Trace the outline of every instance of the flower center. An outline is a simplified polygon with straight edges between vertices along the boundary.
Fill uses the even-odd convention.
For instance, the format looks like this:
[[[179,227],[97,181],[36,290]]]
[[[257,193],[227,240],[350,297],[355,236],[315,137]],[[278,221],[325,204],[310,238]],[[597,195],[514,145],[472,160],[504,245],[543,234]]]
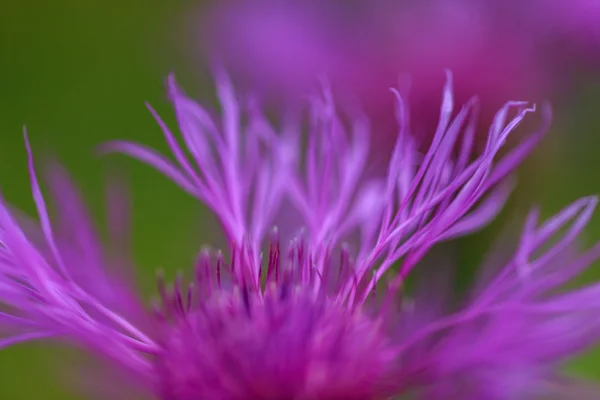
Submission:
[[[256,400],[307,399],[332,400],[336,399],[359,400],[380,398],[383,394],[382,380],[391,372],[394,355],[388,340],[380,325],[359,311],[350,311],[323,296],[316,296],[306,289],[278,284],[261,293],[250,293],[235,286],[232,291],[221,290],[211,296],[195,309],[180,317],[165,327],[163,350],[156,360],[156,368],[161,386],[160,390],[165,400],[234,399]]]

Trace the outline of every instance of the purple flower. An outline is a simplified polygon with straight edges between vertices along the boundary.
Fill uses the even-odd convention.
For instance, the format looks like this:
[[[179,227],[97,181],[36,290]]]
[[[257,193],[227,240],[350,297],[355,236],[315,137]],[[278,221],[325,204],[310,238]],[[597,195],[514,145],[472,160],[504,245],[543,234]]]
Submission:
[[[314,84],[315,76],[325,74],[331,78],[337,95],[358,94],[369,115],[377,125],[373,140],[385,150],[395,142],[395,124],[392,115],[393,104],[385,88],[398,85],[399,70],[411,76],[411,110],[424,136],[434,128],[426,121],[435,121],[439,100],[439,86],[444,83],[440,70],[447,68],[452,70],[458,85],[457,98],[462,102],[475,93],[483,99],[483,119],[487,124],[499,106],[508,98],[537,98],[546,96],[559,80],[548,62],[539,53],[539,38],[532,33],[525,15],[515,24],[513,14],[522,15],[516,10],[505,17],[493,1],[484,3],[470,0],[380,1],[357,1],[352,3],[333,1],[290,1],[276,2],[267,0],[251,2],[214,2],[191,21],[194,28],[193,46],[200,46],[223,60],[236,75],[278,96],[296,98]]]
[[[124,263],[102,253],[77,199],[63,174],[54,181],[62,219],[51,225],[29,153],[33,192],[42,229],[32,229],[3,203],[0,209],[0,283],[2,347],[31,339],[59,337],[82,346],[127,371],[132,380],[163,400],[230,399],[384,399],[411,393],[423,399],[517,399],[574,393],[579,400],[587,393],[559,372],[560,363],[597,342],[600,326],[599,284],[567,290],[558,290],[600,255],[600,245],[579,255],[574,242],[590,218],[598,200],[594,197],[580,199],[544,223],[538,223],[537,212],[530,214],[516,249],[494,258],[467,299],[454,301],[444,265],[414,267],[435,244],[479,230],[499,213],[513,185],[506,178],[536,145],[546,130],[546,124],[509,152],[502,149],[509,135],[534,108],[523,102],[510,102],[498,111],[489,130],[485,147],[478,153],[474,146],[478,102],[472,99],[455,114],[450,75],[444,91],[438,127],[428,153],[420,155],[410,131],[404,99],[395,92],[399,134],[385,178],[365,174],[370,130],[367,119],[352,105],[338,109],[328,88],[310,100],[308,109],[286,114],[279,125],[269,122],[253,97],[243,98],[234,92],[227,76],[218,75],[217,86],[222,110],[220,119],[187,97],[170,77],[169,88],[185,149],[152,109],[174,157],[174,161],[136,143],[112,142],[103,149],[122,152],[149,163],[213,210],[220,220],[231,244],[227,254],[205,250],[199,254],[193,284],[185,285],[179,277],[172,286],[159,279],[160,302],[152,313],[143,311],[126,285],[103,267]],[[422,278],[422,289],[408,294],[402,286],[412,271]],[[542,108],[544,123],[550,119],[548,107]]]
[[[378,0],[345,2],[333,0],[277,1],[258,0],[251,2],[212,1],[188,21],[193,29],[189,40],[202,64],[207,51],[222,60],[235,75],[276,98],[296,99],[304,94],[321,73],[331,77],[335,95],[358,94],[369,116],[375,125],[372,141],[378,158],[392,147],[395,140],[395,121],[392,117],[393,104],[385,88],[406,81],[398,72],[406,72],[410,77],[411,114],[415,117],[414,134],[419,134],[427,144],[434,127],[439,101],[439,86],[444,82],[439,70],[447,68],[453,71],[457,84],[456,98],[462,103],[475,93],[482,99],[482,126],[477,130],[483,132],[497,109],[508,98],[555,98],[573,85],[582,67],[592,71],[600,58],[599,4],[594,0],[560,1],[556,0],[509,1],[445,0]]]

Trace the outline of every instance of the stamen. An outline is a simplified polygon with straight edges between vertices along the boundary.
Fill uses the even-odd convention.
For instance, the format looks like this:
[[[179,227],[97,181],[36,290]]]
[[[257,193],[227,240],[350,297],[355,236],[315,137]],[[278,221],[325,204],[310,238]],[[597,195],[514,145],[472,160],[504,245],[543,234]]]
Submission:
[[[279,279],[280,250],[280,244],[278,232],[276,228],[274,228],[271,237],[271,241],[269,247],[269,259],[267,267],[267,275],[265,284],[266,286],[270,282],[274,273],[275,276],[275,283],[278,283]]]
[[[234,241],[233,240],[231,250],[232,248],[231,255],[231,263],[230,268],[231,266],[231,272],[232,276],[236,276],[236,271],[237,251],[236,241]]]
[[[187,298],[186,311],[188,314],[191,310],[193,301],[193,296],[195,288],[195,286],[193,282],[190,282],[188,286]]]
[[[173,285],[173,305],[175,309],[178,313],[181,316],[185,315],[185,308],[183,303],[182,288],[183,274],[179,271],[176,276],[175,281]]]
[[[242,288],[242,297],[244,305],[245,310],[248,316],[248,317],[252,317],[251,308],[248,289],[246,285],[245,284]]]
[[[222,255],[219,251],[217,258],[216,267],[217,281],[217,285],[220,290],[221,288],[221,277],[222,259]]]

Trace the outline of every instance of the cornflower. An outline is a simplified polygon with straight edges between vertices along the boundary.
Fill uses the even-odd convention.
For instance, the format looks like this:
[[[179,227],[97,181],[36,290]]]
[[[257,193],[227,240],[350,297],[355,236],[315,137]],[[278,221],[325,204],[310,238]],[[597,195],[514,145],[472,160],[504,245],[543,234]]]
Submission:
[[[161,302],[147,312],[125,283],[106,268],[124,265],[103,253],[72,186],[62,172],[53,181],[61,215],[58,224],[51,224],[27,142],[32,190],[40,221],[38,228],[24,222],[2,200],[0,208],[0,286],[2,347],[34,339],[60,338],[91,351],[118,368],[155,398],[165,400],[266,400],[270,399],[369,400],[408,396],[425,399],[528,399],[551,395],[583,397],[579,387],[560,372],[560,363],[596,343],[600,332],[600,285],[558,290],[599,256],[600,244],[580,254],[574,244],[597,204],[596,196],[579,199],[542,224],[535,209],[527,218],[516,250],[501,257],[509,261],[485,271],[492,279],[483,279],[457,308],[447,307],[454,299],[443,264],[427,270],[422,287],[410,297],[403,285],[419,261],[438,243],[477,231],[497,216],[514,184],[507,176],[522,162],[544,135],[550,118],[548,106],[542,107],[543,127],[524,138],[521,144],[499,156],[508,136],[535,107],[523,102],[508,102],[495,116],[482,152],[474,150],[478,101],[473,98],[455,114],[450,74],[445,87],[438,126],[429,151],[421,155],[411,134],[404,99],[394,91],[399,132],[385,178],[366,175],[369,137],[369,122],[352,106],[338,110],[327,87],[308,102],[307,119],[286,118],[279,126],[269,121],[253,98],[241,99],[224,73],[216,75],[222,113],[220,120],[186,96],[171,77],[168,85],[185,148],[151,107],[175,160],[171,160],[142,145],[121,141],[105,144],[104,151],[126,153],[155,167],[217,214],[230,243],[227,253],[201,250],[189,287],[179,278],[170,286],[160,276],[157,287]],[[294,232],[289,242],[279,237]],[[281,221],[281,234],[272,226]],[[294,224],[293,211],[302,221]]]

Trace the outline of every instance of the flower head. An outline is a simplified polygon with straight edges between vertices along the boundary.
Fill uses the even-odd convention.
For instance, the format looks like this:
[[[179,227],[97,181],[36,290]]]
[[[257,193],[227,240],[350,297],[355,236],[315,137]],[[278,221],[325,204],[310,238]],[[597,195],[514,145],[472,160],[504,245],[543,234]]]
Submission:
[[[191,38],[194,47],[202,40],[202,47],[221,60],[240,77],[276,96],[295,99],[304,94],[314,83],[315,77],[324,74],[331,78],[336,95],[358,95],[377,129],[372,132],[374,143],[381,153],[393,146],[396,126],[392,116],[393,102],[386,89],[405,81],[398,71],[410,74],[411,113],[415,116],[415,133],[430,139],[440,99],[439,86],[443,83],[442,68],[451,69],[458,83],[456,96],[462,103],[475,92],[482,98],[484,127],[507,98],[536,98],[546,96],[557,81],[549,64],[539,55],[537,39],[531,30],[525,17],[515,22],[512,11],[506,18],[493,1],[485,4],[468,0],[440,1],[359,1],[351,2],[325,1],[259,1],[249,4],[238,2],[222,2],[211,4],[192,20],[195,36]]]
[[[428,399],[469,398],[478,399],[531,398],[564,387],[557,364],[598,341],[598,284],[562,292],[556,290],[598,257],[598,245],[582,255],[574,255],[574,241],[590,218],[597,199],[584,197],[538,227],[536,213],[531,214],[515,254],[459,308],[444,310],[442,291],[431,292],[435,279],[426,276],[427,296],[415,293],[412,302],[401,289],[408,275],[436,243],[479,230],[500,211],[513,184],[506,178],[539,141],[547,127],[526,137],[519,146],[498,156],[512,130],[535,108],[523,102],[509,102],[496,113],[482,152],[473,150],[477,100],[471,100],[455,114],[450,74],[444,92],[439,123],[428,153],[421,155],[411,134],[403,98],[395,92],[399,134],[385,178],[366,175],[369,129],[367,119],[353,107],[338,109],[328,88],[310,101],[308,109],[274,125],[263,115],[256,101],[238,96],[225,74],[218,74],[217,85],[222,111],[220,120],[186,96],[170,77],[169,90],[185,145],[185,149],[153,110],[174,157],[173,161],[141,145],[120,141],[107,144],[104,151],[119,151],[151,164],[214,211],[232,244],[226,254],[205,249],[199,254],[193,283],[188,286],[178,277],[171,287],[159,276],[160,302],[150,314],[133,307],[122,307],[120,286],[97,265],[112,262],[101,257],[74,196],[59,199],[66,208],[70,242],[66,242],[50,222],[30,157],[33,193],[39,213],[43,244],[38,246],[4,203],[0,209],[0,297],[7,308],[0,320],[10,335],[1,344],[59,335],[111,359],[129,371],[158,398],[166,400],[217,399],[384,399],[411,392]],[[297,232],[289,242],[282,242],[275,221],[287,232]],[[302,223],[288,216],[294,209]],[[548,108],[543,106],[544,121],[549,120]],[[153,313],[153,323],[142,322]],[[61,187],[58,194],[72,193]],[[269,252],[260,251],[268,242]],[[307,121],[296,117],[307,113]]]
[[[558,1],[554,0],[516,1],[431,0],[371,1],[266,1],[210,3],[192,17],[185,15],[193,29],[188,41],[202,63],[207,51],[224,62],[238,77],[278,98],[295,99],[302,96],[320,74],[330,76],[337,96],[358,94],[376,129],[372,131],[372,141],[379,157],[392,147],[396,137],[395,122],[392,116],[393,102],[385,89],[390,86],[410,86],[411,113],[414,117],[414,131],[428,143],[439,104],[439,87],[442,83],[441,69],[451,69],[458,84],[455,96],[462,103],[475,92],[482,100],[482,133],[500,105],[508,98],[555,98],[573,85],[575,73],[586,67],[591,71],[598,60],[600,37],[597,23],[600,6],[593,0]],[[410,81],[399,75],[399,71],[409,73]]]

